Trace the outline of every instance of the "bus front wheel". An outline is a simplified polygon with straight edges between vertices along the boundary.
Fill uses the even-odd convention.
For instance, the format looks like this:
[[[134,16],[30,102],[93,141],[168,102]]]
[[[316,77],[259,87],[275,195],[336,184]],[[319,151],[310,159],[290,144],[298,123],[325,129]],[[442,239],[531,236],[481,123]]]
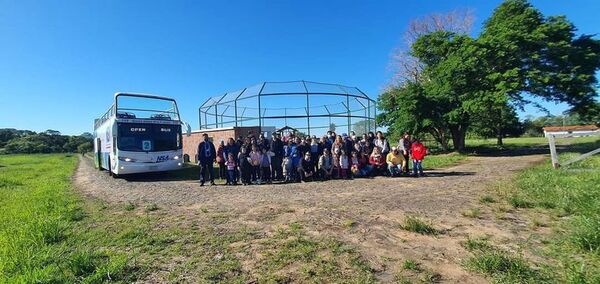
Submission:
[[[108,166],[109,176],[114,177],[112,178],[117,178],[118,176],[117,174],[113,172],[112,167],[112,161],[111,163],[112,159],[110,157],[108,161]]]

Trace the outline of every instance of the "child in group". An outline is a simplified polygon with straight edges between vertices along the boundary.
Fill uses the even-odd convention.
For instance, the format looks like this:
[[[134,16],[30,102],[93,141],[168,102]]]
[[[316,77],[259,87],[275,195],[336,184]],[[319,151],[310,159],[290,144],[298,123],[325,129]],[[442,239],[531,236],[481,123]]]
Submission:
[[[292,174],[293,168],[292,161],[291,157],[285,157],[282,164],[283,172],[283,174],[285,178],[284,182],[291,182],[293,177]]]
[[[227,166],[227,181],[226,185],[237,185],[236,176],[236,166],[237,166],[233,153],[230,152],[228,155],[228,159],[225,163],[226,168]]]
[[[336,179],[341,177],[340,158],[340,156],[334,152],[332,152],[333,162],[333,171],[332,178]]]
[[[424,158],[427,154],[427,148],[417,139],[415,139],[412,144],[411,146],[411,150],[413,163],[413,173],[414,177],[419,177],[424,175],[423,171],[422,162]]]
[[[292,167],[291,172],[292,180],[296,182],[300,181],[298,173],[298,169],[300,165],[302,159],[302,155],[297,147],[292,150],[291,161],[292,159]]]
[[[239,169],[241,177],[241,181],[243,185],[247,185],[251,183],[251,175],[252,169],[251,160],[249,156],[247,155],[246,151],[247,151],[245,147],[241,147],[243,148],[240,148],[239,159]]]
[[[260,163],[261,169],[261,177],[260,181],[262,182],[271,183],[271,157],[268,153],[271,151],[261,150],[262,154],[261,165]]]
[[[341,177],[346,180],[349,176],[348,171],[349,173],[350,166],[348,156],[346,155],[346,151],[345,149],[341,149],[340,162],[339,161]]]
[[[252,167],[251,175],[251,179],[253,183],[259,183],[260,185],[260,164],[262,159],[262,155],[256,144],[254,144],[251,149],[252,149],[249,156],[250,156],[251,163]]]
[[[358,160],[359,162],[359,176],[364,177],[368,177],[370,174],[372,170],[372,166],[369,163],[369,158],[367,153],[363,152],[362,151]]]
[[[352,154],[350,162],[351,165],[350,172],[353,177],[360,176],[360,167],[358,155],[357,151],[353,151]]]

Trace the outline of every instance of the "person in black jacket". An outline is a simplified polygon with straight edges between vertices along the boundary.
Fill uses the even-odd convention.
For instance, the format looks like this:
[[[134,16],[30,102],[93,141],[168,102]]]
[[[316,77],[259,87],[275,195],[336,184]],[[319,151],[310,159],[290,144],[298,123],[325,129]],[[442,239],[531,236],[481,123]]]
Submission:
[[[200,168],[200,186],[203,186],[205,182],[206,171],[208,170],[208,174],[210,179],[210,184],[212,185],[216,184],[214,182],[213,163],[216,158],[216,152],[214,144],[208,139],[208,135],[206,133],[202,134],[203,140],[198,146],[198,161]]]
[[[273,132],[271,144],[270,148],[274,155],[271,159],[272,173],[272,179],[278,181],[283,179],[283,172],[282,165],[284,154],[284,147],[283,142],[280,138],[280,134],[274,133]]]

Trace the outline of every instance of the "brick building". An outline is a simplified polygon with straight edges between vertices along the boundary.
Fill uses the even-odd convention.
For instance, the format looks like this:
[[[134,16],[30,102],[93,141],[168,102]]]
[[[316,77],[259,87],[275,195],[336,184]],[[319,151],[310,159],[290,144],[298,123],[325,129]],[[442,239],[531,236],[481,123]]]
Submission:
[[[235,139],[240,136],[246,137],[250,134],[258,135],[259,131],[259,126],[249,126],[247,127],[232,127],[222,128],[208,129],[193,131],[190,136],[183,135],[183,148],[184,160],[192,162],[197,162],[197,148],[199,144],[202,140],[202,134],[207,133],[210,139],[215,145],[216,148],[222,139],[225,143],[230,137]]]

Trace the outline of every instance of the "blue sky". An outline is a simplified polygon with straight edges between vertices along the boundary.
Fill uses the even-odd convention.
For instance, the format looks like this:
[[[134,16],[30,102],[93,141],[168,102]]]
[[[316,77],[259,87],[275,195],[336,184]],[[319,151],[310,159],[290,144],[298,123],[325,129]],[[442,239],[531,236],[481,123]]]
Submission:
[[[434,12],[442,12],[465,7],[474,9],[476,17],[474,34],[478,32],[481,24],[501,1],[211,1],[119,1],[115,0],[61,1],[0,0],[0,128],[9,127],[39,131],[55,129],[67,134],[77,134],[92,130],[93,119],[98,116],[110,105],[113,93],[120,91],[145,92],[177,98],[183,118],[197,128],[197,107],[209,96],[232,91],[264,81],[305,80],[340,83],[358,87],[375,99],[390,77],[387,67],[393,50],[402,43],[403,33],[410,19]],[[596,15],[600,8],[600,1],[540,1],[531,1],[546,15],[564,14],[575,23],[581,33],[597,34],[600,21]],[[546,104],[553,114],[560,114],[566,106]],[[535,114],[533,107],[526,111]]]

